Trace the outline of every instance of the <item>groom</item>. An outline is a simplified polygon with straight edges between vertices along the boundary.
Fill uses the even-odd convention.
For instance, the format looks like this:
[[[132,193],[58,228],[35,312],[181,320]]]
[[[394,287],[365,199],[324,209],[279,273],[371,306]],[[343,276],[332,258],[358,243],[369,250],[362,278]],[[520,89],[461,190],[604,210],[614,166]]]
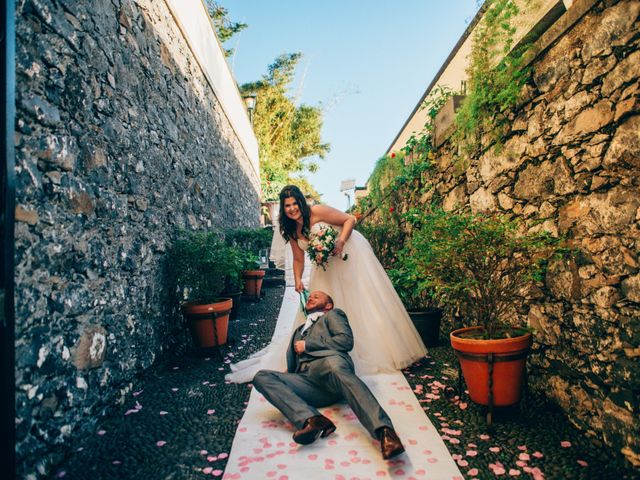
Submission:
[[[383,459],[389,459],[402,453],[405,449],[393,428],[391,420],[365,384],[355,375],[353,363],[348,353],[353,347],[353,335],[346,315],[341,309],[334,308],[332,297],[321,291],[312,291],[306,304],[307,322],[295,331],[287,352],[287,373],[261,369],[254,377],[253,384],[264,397],[284,414],[298,429],[293,436],[293,441],[304,445],[312,443],[320,436],[324,438],[334,432],[336,427],[328,418],[320,414],[317,408],[327,406],[344,399],[371,435],[380,441]]]

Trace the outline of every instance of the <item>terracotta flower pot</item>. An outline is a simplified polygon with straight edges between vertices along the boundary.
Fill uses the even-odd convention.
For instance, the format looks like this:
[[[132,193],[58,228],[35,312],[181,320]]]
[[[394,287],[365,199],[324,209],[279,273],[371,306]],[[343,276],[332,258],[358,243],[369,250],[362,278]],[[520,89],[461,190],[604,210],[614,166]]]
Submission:
[[[229,316],[232,306],[232,300],[229,298],[224,298],[217,302],[210,304],[201,304],[197,302],[189,302],[182,305],[182,312],[188,322],[195,346],[199,348],[204,348],[213,347],[225,344],[227,340]]]
[[[256,299],[260,297],[261,288],[265,274],[265,270],[248,270],[243,272],[244,284],[244,295],[255,297]]]
[[[482,405],[489,405],[489,357],[493,354],[492,397],[494,406],[506,406],[513,405],[519,402],[521,395],[521,388],[526,366],[526,357],[532,344],[532,333],[513,338],[486,340],[467,338],[461,338],[461,334],[482,330],[482,327],[471,327],[456,330],[450,333],[451,344],[459,359],[463,374],[471,399],[475,402]]]

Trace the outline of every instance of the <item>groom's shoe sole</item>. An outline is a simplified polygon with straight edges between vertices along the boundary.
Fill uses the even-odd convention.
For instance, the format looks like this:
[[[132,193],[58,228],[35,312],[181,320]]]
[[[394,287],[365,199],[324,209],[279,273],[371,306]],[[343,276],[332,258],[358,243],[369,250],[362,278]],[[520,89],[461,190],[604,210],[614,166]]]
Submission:
[[[336,427],[334,426],[330,426],[332,427],[327,428],[322,431],[321,437],[324,438],[325,438],[333,433],[336,429]]]
[[[295,432],[292,439],[298,444],[307,445],[312,443],[320,437],[324,438],[334,432],[336,428],[334,424],[330,420],[323,416],[316,416],[308,419],[303,428]]]

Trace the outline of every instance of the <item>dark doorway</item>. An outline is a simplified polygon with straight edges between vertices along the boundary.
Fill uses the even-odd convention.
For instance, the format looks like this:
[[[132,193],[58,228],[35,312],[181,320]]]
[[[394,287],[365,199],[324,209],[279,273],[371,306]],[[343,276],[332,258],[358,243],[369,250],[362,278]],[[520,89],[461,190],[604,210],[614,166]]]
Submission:
[[[0,35],[0,64],[2,80],[2,87],[0,104],[1,116],[0,150],[2,154],[2,165],[0,169],[0,180],[2,189],[0,215],[0,241],[2,246],[0,260],[0,420],[0,433],[2,440],[0,451],[0,462],[5,478],[15,478],[15,355],[14,344],[15,326],[14,303],[14,216],[15,210],[14,163],[14,124],[15,102],[14,98],[15,82],[15,26],[14,0],[0,0],[2,4],[2,23]]]

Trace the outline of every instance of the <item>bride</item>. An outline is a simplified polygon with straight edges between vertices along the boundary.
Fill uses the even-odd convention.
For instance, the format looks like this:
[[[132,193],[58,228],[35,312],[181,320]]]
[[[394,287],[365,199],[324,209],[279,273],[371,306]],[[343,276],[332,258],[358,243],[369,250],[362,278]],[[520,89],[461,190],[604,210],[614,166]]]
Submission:
[[[332,297],[336,306],[345,311],[354,334],[355,344],[350,354],[354,362],[357,374],[368,374],[380,372],[391,372],[408,366],[426,355],[426,349],[403,305],[367,240],[354,229],[355,218],[329,206],[321,205],[309,206],[299,188],[295,186],[285,186],[280,194],[280,233],[289,244],[293,255],[293,272],[295,291],[302,292],[306,287],[303,280],[305,264],[305,254],[310,236],[324,225],[332,225],[339,233],[332,255],[325,269],[312,266],[308,290],[323,290]],[[254,373],[263,368],[279,370],[283,368],[286,349],[291,332],[287,332],[263,350],[248,359],[231,366],[232,373],[226,376],[228,380],[238,383],[251,381]],[[304,322],[304,316],[300,310],[294,323],[294,329]]]

